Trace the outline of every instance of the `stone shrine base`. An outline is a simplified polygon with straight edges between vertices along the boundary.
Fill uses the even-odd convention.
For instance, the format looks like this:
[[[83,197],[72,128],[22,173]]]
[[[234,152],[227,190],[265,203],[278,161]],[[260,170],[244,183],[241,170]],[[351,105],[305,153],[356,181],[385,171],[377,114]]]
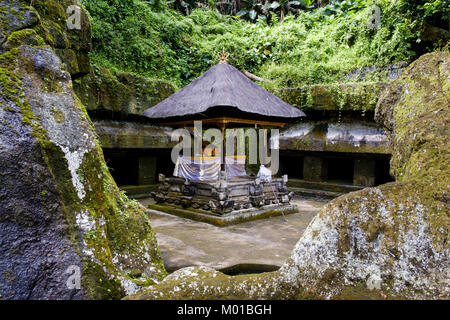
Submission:
[[[297,212],[298,208],[290,203],[293,193],[288,192],[286,184],[288,180],[287,175],[280,178],[274,178],[269,182],[262,182],[259,178],[245,177],[235,177],[228,179],[221,179],[214,181],[196,181],[173,177],[167,178],[161,174],[159,178],[160,184],[157,191],[150,194],[157,204],[151,204],[150,208],[156,210],[194,220],[208,223],[218,226],[225,226],[272,216],[288,214]]]
[[[196,221],[208,223],[217,226],[222,227],[260,219],[283,215],[293,214],[298,212],[298,208],[296,204],[267,205],[260,209],[253,208],[236,211],[224,215],[214,214],[209,211],[198,209],[188,208],[188,209],[172,204],[149,204],[147,208],[167,213]]]

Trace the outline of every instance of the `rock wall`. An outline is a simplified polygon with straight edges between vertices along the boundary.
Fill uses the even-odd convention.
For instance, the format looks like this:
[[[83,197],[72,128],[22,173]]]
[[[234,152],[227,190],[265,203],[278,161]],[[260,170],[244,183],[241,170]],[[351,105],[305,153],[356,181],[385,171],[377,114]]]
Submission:
[[[63,0],[59,1],[49,0],[20,1],[7,0],[0,1],[2,25],[0,32],[0,42],[2,45],[1,51],[2,53],[20,44],[25,44],[34,46],[45,44],[51,46],[64,64],[65,69],[70,73],[74,79],[88,73],[90,69],[90,62],[88,54],[91,48],[91,26],[86,12],[76,0]],[[67,24],[67,8],[72,5],[78,5],[80,8],[80,29],[75,29],[69,30]],[[29,5],[33,2],[33,6]]]
[[[179,270],[158,284],[128,297],[128,299],[184,299],[201,298],[234,299],[293,299],[351,299],[355,298],[370,299],[400,298],[417,299],[448,299],[450,295],[449,254],[449,164],[450,147],[448,143],[450,111],[449,105],[450,89],[450,55],[447,51],[424,55],[409,66],[401,77],[392,83],[382,95],[376,107],[376,119],[385,126],[393,145],[391,170],[397,181],[374,188],[368,188],[339,197],[327,204],[313,220],[297,244],[291,257],[278,272],[254,275],[230,277],[209,269],[198,267]]]
[[[279,97],[288,103],[306,112],[307,118],[283,130],[280,137],[280,149],[298,151],[322,151],[342,153],[390,154],[390,145],[382,126],[374,121],[374,115],[378,99],[383,91],[390,85],[384,82],[361,82],[359,83],[325,84],[294,88],[288,88],[280,89],[275,92]],[[399,68],[398,73],[402,73]]]
[[[95,130],[98,135],[101,144],[103,148],[122,149],[171,149],[178,143],[170,141],[173,128],[150,125],[143,123],[139,123],[116,121],[101,120],[99,121],[94,121]]]
[[[319,85],[313,85],[305,87],[280,89],[276,93],[279,97],[288,103],[299,108],[304,111],[307,115],[313,111],[331,111],[347,113],[359,113],[363,118],[366,112],[374,112],[377,101],[382,91],[387,87],[387,83],[382,83],[374,82],[372,83],[357,83],[341,84]]]
[[[147,78],[123,72],[116,74],[107,69],[94,67],[89,74],[79,79],[74,82],[74,89],[89,112],[95,112],[94,114],[103,119],[125,119],[130,116],[141,116],[146,109],[162,101],[175,92],[175,88],[170,84],[164,81],[151,80]]]
[[[38,27],[38,31],[42,36],[47,45],[51,46],[64,64],[64,68],[71,74],[72,80],[85,75],[90,71],[90,60],[88,54],[91,49],[91,25],[86,11],[77,0],[62,0],[58,1],[50,0],[33,0],[33,7],[38,11],[40,18],[40,24]],[[67,22],[69,16],[67,8],[76,4],[80,9],[80,29],[69,29]],[[74,13],[69,10],[70,15]]]
[[[425,55],[408,67],[401,78],[391,84],[378,101],[375,118],[385,126],[393,144],[391,171],[397,182],[349,194],[329,203],[313,221],[297,245],[291,258],[280,273],[295,277],[301,296],[334,297],[350,297],[371,290],[390,297],[415,298],[432,298],[448,299],[450,291],[448,270],[449,262],[449,207],[449,170],[448,163],[450,147],[448,143],[450,111],[449,106],[450,54],[443,52]]]
[[[78,71],[68,61],[63,53],[73,50],[76,56],[84,54],[89,49],[83,45],[87,40],[90,30],[72,32],[61,27],[66,18],[65,6],[76,1],[35,1],[32,8],[28,1],[2,1],[0,15],[2,40],[0,62],[0,299],[113,299],[135,292],[140,287],[157,283],[166,275],[154,234],[144,210],[138,203],[129,200],[117,187],[108,170],[93,126],[84,107],[73,91],[71,78],[79,74],[82,68],[77,58]],[[79,290],[76,278],[77,268],[81,273]]]

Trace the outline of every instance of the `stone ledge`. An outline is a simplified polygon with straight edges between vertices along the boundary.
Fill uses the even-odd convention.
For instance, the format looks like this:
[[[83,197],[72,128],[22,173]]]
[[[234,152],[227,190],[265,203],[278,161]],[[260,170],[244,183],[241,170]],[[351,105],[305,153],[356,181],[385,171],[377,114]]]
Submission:
[[[363,189],[363,187],[347,184],[342,184],[327,182],[322,182],[310,181],[299,179],[294,179],[290,178],[287,184],[288,188],[296,188],[313,189],[325,191],[329,191],[343,194]]]
[[[103,148],[131,149],[170,148],[174,147],[177,144],[171,141],[171,128],[161,127],[139,123],[111,121],[94,121],[94,125],[100,141]]]
[[[136,199],[142,198],[149,197],[151,193],[157,191],[159,185],[157,184],[153,184],[151,185],[147,185],[127,186],[123,186],[119,187],[120,189],[124,191],[129,198]]]
[[[185,209],[172,205],[167,205],[149,204],[148,208],[185,218],[214,225],[219,227],[223,227],[260,219],[268,218],[274,216],[279,216],[283,214],[290,214],[299,212],[297,205],[288,204],[280,206],[278,205],[271,205],[258,210],[252,209],[243,210],[226,215],[221,216],[219,215],[213,215],[207,211],[192,209]]]
[[[345,194],[347,192],[340,192],[324,190],[306,188],[294,187],[289,187],[288,190],[294,192],[295,195],[303,196],[308,197],[314,197],[326,199],[333,199]]]

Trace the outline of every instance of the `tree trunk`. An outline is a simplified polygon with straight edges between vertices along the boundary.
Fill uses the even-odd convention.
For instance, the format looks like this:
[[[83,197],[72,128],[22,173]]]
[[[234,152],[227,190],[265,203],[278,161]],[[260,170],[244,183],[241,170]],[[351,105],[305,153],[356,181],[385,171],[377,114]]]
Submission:
[[[246,70],[243,70],[242,73],[247,77],[252,80],[257,81],[267,82],[271,82],[271,81],[257,76],[251,73]]]

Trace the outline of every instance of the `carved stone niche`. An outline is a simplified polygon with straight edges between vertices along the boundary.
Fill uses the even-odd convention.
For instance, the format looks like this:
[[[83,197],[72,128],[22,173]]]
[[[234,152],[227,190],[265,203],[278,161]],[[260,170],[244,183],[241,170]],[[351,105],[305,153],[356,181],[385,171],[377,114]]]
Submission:
[[[288,190],[286,184],[281,183],[283,182],[278,182],[276,185],[276,189],[278,193],[283,193],[283,194],[288,192]]]

